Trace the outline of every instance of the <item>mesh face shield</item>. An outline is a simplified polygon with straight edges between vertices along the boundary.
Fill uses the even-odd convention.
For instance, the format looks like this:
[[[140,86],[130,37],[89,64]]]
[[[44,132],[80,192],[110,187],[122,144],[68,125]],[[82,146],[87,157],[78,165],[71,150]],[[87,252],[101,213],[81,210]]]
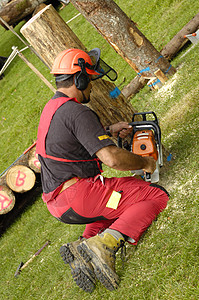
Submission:
[[[102,76],[107,76],[111,81],[115,81],[117,78],[117,72],[102,60],[100,57],[101,52],[99,48],[95,48],[88,52],[88,54],[90,57],[93,64],[93,66],[91,66],[88,64],[86,64],[86,68],[91,68],[95,70],[95,71],[99,73],[99,75],[92,75],[91,80],[95,80],[104,77]]]
[[[111,81],[115,81],[117,78],[117,72],[101,59],[100,56],[101,52],[99,48],[95,48],[88,52],[88,54],[92,62],[92,65],[87,62],[84,61],[84,64],[85,72],[91,76],[91,81],[96,80],[103,77],[103,76],[107,76]],[[73,76],[74,76],[75,72],[74,74],[59,74],[55,75],[56,79],[55,77],[56,82],[60,82],[68,79]],[[98,75],[91,75],[92,73],[96,73]],[[76,66],[81,66],[78,64],[73,64]],[[81,73],[82,71],[82,66],[81,68]],[[92,70],[92,72],[90,71],[89,73],[89,70]]]

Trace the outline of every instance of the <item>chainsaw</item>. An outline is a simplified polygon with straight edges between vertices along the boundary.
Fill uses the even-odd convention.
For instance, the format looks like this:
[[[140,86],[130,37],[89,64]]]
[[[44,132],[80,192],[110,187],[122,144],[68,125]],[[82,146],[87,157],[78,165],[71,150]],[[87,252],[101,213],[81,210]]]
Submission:
[[[144,157],[148,156],[152,156],[156,161],[156,169],[153,174],[146,173],[142,170],[132,170],[131,172],[144,178],[145,181],[149,181],[152,183],[159,182],[159,171],[163,164],[163,160],[161,140],[161,131],[158,120],[156,114],[152,111],[147,112],[134,113],[132,118],[132,122],[128,123],[133,127],[130,143],[130,145],[126,140],[123,144],[122,138],[118,137],[118,146],[122,148],[123,146],[127,150]],[[139,121],[135,121],[135,116],[141,116],[142,119]],[[149,120],[149,116],[154,118]]]

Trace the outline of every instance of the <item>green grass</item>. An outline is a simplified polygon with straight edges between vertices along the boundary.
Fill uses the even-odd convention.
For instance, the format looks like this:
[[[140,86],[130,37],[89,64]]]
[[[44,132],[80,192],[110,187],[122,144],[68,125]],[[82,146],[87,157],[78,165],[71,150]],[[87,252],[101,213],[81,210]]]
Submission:
[[[102,299],[163,300],[178,299],[193,300],[198,299],[199,294],[198,277],[198,200],[199,196],[198,181],[198,173],[199,141],[198,135],[199,113],[198,104],[199,92],[198,63],[199,42],[194,48],[191,44],[185,49],[172,61],[172,65],[177,68],[177,72],[159,91],[151,92],[147,86],[131,100],[133,107],[140,111],[154,110],[157,114],[161,124],[163,144],[173,157],[172,161],[162,168],[161,175],[161,184],[168,189],[171,196],[168,206],[147,231],[137,246],[127,246],[127,257],[123,268],[121,258],[117,255],[117,271],[121,279],[120,287],[117,291],[109,292],[98,282],[96,289],[91,295],[84,292],[75,285],[70,274],[70,268],[64,265],[59,255],[59,247],[66,242],[76,240],[82,233],[84,226],[76,225],[67,225],[59,222],[50,215],[40,197],[19,216],[0,239],[0,259],[1,271],[0,298],[9,300],[28,299],[84,299]],[[0,173],[5,169],[35,140],[39,118],[43,107],[52,94],[51,90],[32,72],[20,58],[16,57],[12,63],[5,72],[5,77],[0,82],[1,95],[0,102],[0,130],[1,134],[0,161]],[[137,24],[139,28],[159,51],[198,11],[199,7],[198,1],[178,1],[164,0],[148,2],[144,0],[136,1],[115,1]],[[128,65],[109,45],[81,15],[69,24],[72,29],[89,50],[96,47],[102,48],[102,58],[116,68],[119,74],[117,84],[121,83],[126,76],[126,84],[134,77],[135,73]],[[0,47],[2,56],[8,56],[11,52],[11,46],[18,46],[20,50],[24,46],[12,33],[0,28]],[[48,240],[52,242],[16,279],[14,274],[20,262],[25,262]],[[39,70],[51,82],[52,80],[49,70],[27,49],[24,54]],[[66,21],[78,13],[70,3],[60,14]],[[121,176],[125,173],[105,168],[105,176]],[[23,21],[15,29],[18,33]]]

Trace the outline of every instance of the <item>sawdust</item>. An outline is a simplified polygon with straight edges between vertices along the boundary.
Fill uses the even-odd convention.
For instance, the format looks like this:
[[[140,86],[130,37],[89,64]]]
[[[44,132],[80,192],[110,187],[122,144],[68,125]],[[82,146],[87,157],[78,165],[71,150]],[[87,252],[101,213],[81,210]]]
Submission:
[[[190,112],[193,108],[193,101],[194,103],[193,97],[194,93],[195,95],[199,93],[199,87],[198,87],[192,90],[187,94],[183,97],[181,99],[179,102],[172,106],[170,108],[166,113],[162,119],[161,117],[161,123],[166,125],[167,124],[174,122],[175,120],[179,121],[184,118],[185,115]]]
[[[163,98],[165,99],[169,97],[173,97],[174,87],[178,79],[179,75],[178,73],[175,73],[172,78],[163,85],[157,92],[155,96],[155,98]]]

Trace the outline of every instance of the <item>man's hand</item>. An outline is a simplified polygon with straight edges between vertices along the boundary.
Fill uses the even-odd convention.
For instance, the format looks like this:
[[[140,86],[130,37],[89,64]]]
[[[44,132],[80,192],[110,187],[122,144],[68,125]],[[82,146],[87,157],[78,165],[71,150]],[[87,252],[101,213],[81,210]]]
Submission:
[[[129,134],[131,133],[133,128],[132,127],[132,126],[127,123],[129,122],[119,122],[115,124],[109,126],[110,131],[113,137],[117,137],[119,132],[119,134],[120,138],[124,138]]]
[[[154,172],[156,168],[156,162],[154,158],[149,156],[148,157],[144,157],[145,161],[146,164],[144,168],[143,167],[144,172],[151,173],[151,174],[154,173]]]

